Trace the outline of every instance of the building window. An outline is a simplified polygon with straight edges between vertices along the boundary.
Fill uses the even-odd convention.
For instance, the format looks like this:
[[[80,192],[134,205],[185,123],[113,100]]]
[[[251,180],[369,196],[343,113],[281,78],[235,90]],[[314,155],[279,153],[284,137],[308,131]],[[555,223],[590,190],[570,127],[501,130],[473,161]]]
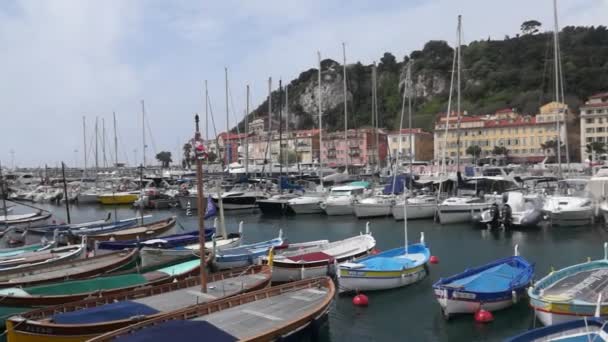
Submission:
[[[586,121],[587,124],[591,124],[594,123],[594,119],[592,118],[587,118]]]
[[[589,143],[593,142],[593,138],[589,137],[586,138],[587,142],[588,143]]]
[[[602,142],[603,144],[604,140],[604,137],[597,137],[597,141],[600,142]]]
[[[603,119],[602,118],[598,118],[598,123],[602,124],[603,123]]]
[[[596,131],[598,133],[603,133],[605,129],[603,128],[605,127],[598,127]]]
[[[593,128],[587,128],[586,131],[586,133],[594,133],[595,131],[595,129]]]

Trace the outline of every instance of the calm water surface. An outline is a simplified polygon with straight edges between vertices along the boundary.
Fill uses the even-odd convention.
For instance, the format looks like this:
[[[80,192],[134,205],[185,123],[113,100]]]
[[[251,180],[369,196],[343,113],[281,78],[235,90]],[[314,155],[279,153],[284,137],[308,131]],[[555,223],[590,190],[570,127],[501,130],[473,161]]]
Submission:
[[[584,261],[589,257],[598,258],[603,256],[602,242],[608,241],[608,235],[602,226],[574,228],[555,228],[545,227],[534,231],[516,232],[492,232],[476,229],[467,224],[442,226],[430,220],[408,222],[409,242],[419,241],[420,232],[425,232],[425,239],[433,254],[439,257],[441,263],[430,266],[430,275],[422,281],[412,286],[389,291],[367,293],[371,304],[365,308],[353,307],[350,296],[341,296],[336,300],[329,317],[329,325],[322,333],[322,340],[335,342],[378,341],[500,341],[534,326],[534,316],[525,299],[508,310],[495,313],[495,321],[487,325],[475,324],[471,315],[456,317],[447,322],[443,319],[433,294],[432,285],[438,279],[512,254],[514,245],[519,244],[520,254],[536,264],[536,280],[546,275],[552,267],[556,269]],[[355,216],[331,217],[316,215],[306,215],[277,218],[264,217],[256,211],[226,212],[227,231],[236,231],[238,222],[244,221],[245,242],[254,242],[276,237],[280,228],[289,241],[295,242],[320,239],[336,240],[346,238],[365,231],[366,220],[358,220]],[[381,250],[402,246],[404,242],[404,222],[396,222],[391,218],[369,219],[371,230],[377,241],[377,248]],[[119,218],[133,217],[139,213],[128,207],[74,206],[71,219],[76,222],[102,218],[109,212],[116,212]],[[163,211],[152,211],[153,220],[176,214],[181,225],[176,226],[175,232],[196,229],[196,216],[186,216],[183,210],[175,209]],[[55,212],[58,221],[64,221],[65,213],[63,207],[49,205],[45,207]]]

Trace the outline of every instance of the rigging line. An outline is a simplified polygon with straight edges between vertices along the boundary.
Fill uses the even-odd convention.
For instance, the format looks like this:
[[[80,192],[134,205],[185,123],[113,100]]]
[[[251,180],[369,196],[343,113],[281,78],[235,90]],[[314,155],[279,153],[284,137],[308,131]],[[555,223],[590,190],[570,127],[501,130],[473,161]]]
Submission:
[[[146,115],[146,126],[148,133],[148,134],[150,137],[151,142],[154,154],[157,154],[158,152],[157,148],[156,147],[154,136],[152,135],[152,131],[150,125],[149,117],[150,116]]]
[[[119,144],[122,148],[121,149],[123,153],[123,157],[125,158],[125,165],[130,165],[127,151],[126,150],[122,141],[122,137],[121,136],[120,131],[117,130],[117,135],[119,143]]]
[[[543,73],[541,79],[541,83],[539,97],[537,107],[538,107],[542,106],[545,89],[545,83],[547,71],[548,64],[548,60],[549,56],[548,55],[550,50],[551,44],[550,45],[551,40],[547,40],[546,45],[543,67]]]

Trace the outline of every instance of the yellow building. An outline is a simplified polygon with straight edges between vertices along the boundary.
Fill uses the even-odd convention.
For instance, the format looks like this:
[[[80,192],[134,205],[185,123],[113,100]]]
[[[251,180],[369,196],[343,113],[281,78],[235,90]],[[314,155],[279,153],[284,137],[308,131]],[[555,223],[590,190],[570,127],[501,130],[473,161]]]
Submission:
[[[540,107],[540,113],[533,116],[529,115],[520,115],[512,109],[499,110],[494,115],[461,116],[460,133],[460,159],[464,162],[471,162],[473,157],[466,153],[467,148],[475,145],[481,148],[481,158],[494,156],[493,152],[495,145],[507,148],[509,158],[516,162],[538,162],[543,160],[547,154],[553,152],[543,149],[542,144],[557,138],[557,127],[556,120],[560,120],[561,140],[565,138],[565,129],[563,124],[564,114],[567,110],[567,105],[552,102]],[[457,154],[457,114],[452,114],[448,121],[445,115],[439,116],[435,125],[434,142],[435,160],[442,159],[445,144],[445,157],[454,161]],[[446,124],[449,125],[447,140],[444,140]]]

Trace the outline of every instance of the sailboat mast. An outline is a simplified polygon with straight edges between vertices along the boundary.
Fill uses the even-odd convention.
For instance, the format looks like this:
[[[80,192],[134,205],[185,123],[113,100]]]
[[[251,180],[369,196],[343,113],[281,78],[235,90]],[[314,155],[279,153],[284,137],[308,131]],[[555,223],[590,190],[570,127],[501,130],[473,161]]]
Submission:
[[[268,135],[266,151],[265,155],[266,163],[269,167],[268,174],[270,176],[272,172],[272,153],[271,149],[272,143],[272,99],[272,77],[269,77],[268,82],[268,123],[267,127],[268,131]],[[270,155],[270,158],[267,157]]]
[[[408,97],[408,117],[409,139],[409,152],[410,156],[409,161],[409,180],[408,189],[411,189],[413,184],[413,159],[414,153],[413,144],[412,119],[412,102],[413,90],[411,68],[412,68],[413,60],[409,61],[407,69],[406,82],[406,89]]]
[[[245,134],[246,132],[245,139],[245,172],[248,177],[249,165],[249,110],[250,92],[250,88],[248,84],[246,86],[246,100],[245,121]]]
[[[98,142],[99,138],[98,133],[98,117],[96,117],[95,126],[95,163],[96,175],[99,171],[99,167],[98,152]]]
[[[226,120],[226,138],[224,143],[226,151],[225,155],[227,159],[226,160],[229,166],[230,161],[228,158],[229,154],[228,153],[228,143],[230,134],[229,113],[229,102],[228,73],[228,69],[229,68],[225,67],[225,98]],[[230,155],[231,160],[233,156]]]
[[[559,54],[558,39],[559,28],[558,25],[557,0],[553,0],[554,20],[554,31],[553,35],[554,45],[554,70],[555,100],[558,106],[561,107],[560,103],[559,86],[559,65],[558,58]],[[560,108],[557,108],[556,119],[556,152],[558,167],[559,167],[558,174],[560,178],[562,177],[561,156],[561,143],[560,112]]]
[[[106,145],[106,139],[105,122],[105,118],[102,118],[102,146],[103,164],[104,168],[107,168],[107,164]]]
[[[458,14],[458,43],[456,53],[457,51],[457,66],[456,70],[457,74],[457,120],[457,139],[456,143],[457,147],[456,161],[457,167],[457,172],[460,171],[460,164],[461,142],[460,138],[461,136],[461,85],[460,81],[461,73],[461,46],[462,24],[462,16]]]
[[[5,183],[5,180],[3,174],[1,161],[0,163],[0,182],[3,208],[3,212],[4,220],[5,232],[8,227],[8,213],[6,201],[7,193],[7,187]]]
[[[279,79],[279,102],[278,106],[279,110],[278,116],[279,116],[279,167],[279,179],[281,178],[283,169],[283,157],[282,136],[282,81],[283,80]],[[282,187],[279,186],[281,194],[283,191]]]
[[[87,152],[86,125],[86,119],[84,115],[82,118],[83,127],[83,131],[84,155],[84,166],[83,177],[86,177],[87,169]]]
[[[376,169],[379,170],[380,161],[379,156],[380,158],[379,151],[379,136],[378,132],[379,128],[379,122],[377,106],[377,68],[375,60],[374,62],[372,72],[372,113],[374,120],[375,151],[376,158],[375,163],[376,161]]]
[[[114,111],[113,113],[113,118],[114,138],[114,143],[115,163],[115,167],[118,167],[118,144],[117,133],[117,129],[116,116]]]
[[[321,93],[322,95],[321,86],[321,56],[320,51],[317,52],[318,58],[318,86],[317,88],[318,92],[317,96],[318,108],[318,113],[319,135],[319,174],[320,184],[323,188],[323,173],[322,150],[322,146],[323,142],[322,139],[323,135],[322,120],[322,108]]]
[[[65,175],[65,165],[63,162],[61,163],[62,171],[63,188],[65,203],[67,220],[68,224],[71,224],[71,220],[69,206],[69,200],[67,188],[67,183]]]
[[[146,150],[147,146],[146,143],[145,124],[145,107],[144,100],[141,100],[142,114],[142,135],[143,155],[143,167],[147,166],[146,165]]]
[[[197,213],[199,224],[199,243],[200,265],[201,291],[205,294],[207,291],[207,285],[205,251],[205,217],[206,208],[204,200],[203,187],[202,154],[204,150],[201,139],[199,127],[199,117],[197,113],[195,117],[196,132],[194,138],[196,162],[197,186]]]
[[[206,79],[205,81],[205,127],[205,137],[208,142],[209,140],[209,132],[208,115],[208,111],[209,107],[208,100],[209,99],[208,94],[208,83]]]
[[[344,112],[344,133],[345,143],[347,147],[346,151],[345,166],[345,173],[348,173],[348,169],[350,156],[350,148],[348,140],[348,127],[347,104],[347,94],[346,71],[346,61],[345,44],[343,41],[342,45],[343,55],[343,90]]]

